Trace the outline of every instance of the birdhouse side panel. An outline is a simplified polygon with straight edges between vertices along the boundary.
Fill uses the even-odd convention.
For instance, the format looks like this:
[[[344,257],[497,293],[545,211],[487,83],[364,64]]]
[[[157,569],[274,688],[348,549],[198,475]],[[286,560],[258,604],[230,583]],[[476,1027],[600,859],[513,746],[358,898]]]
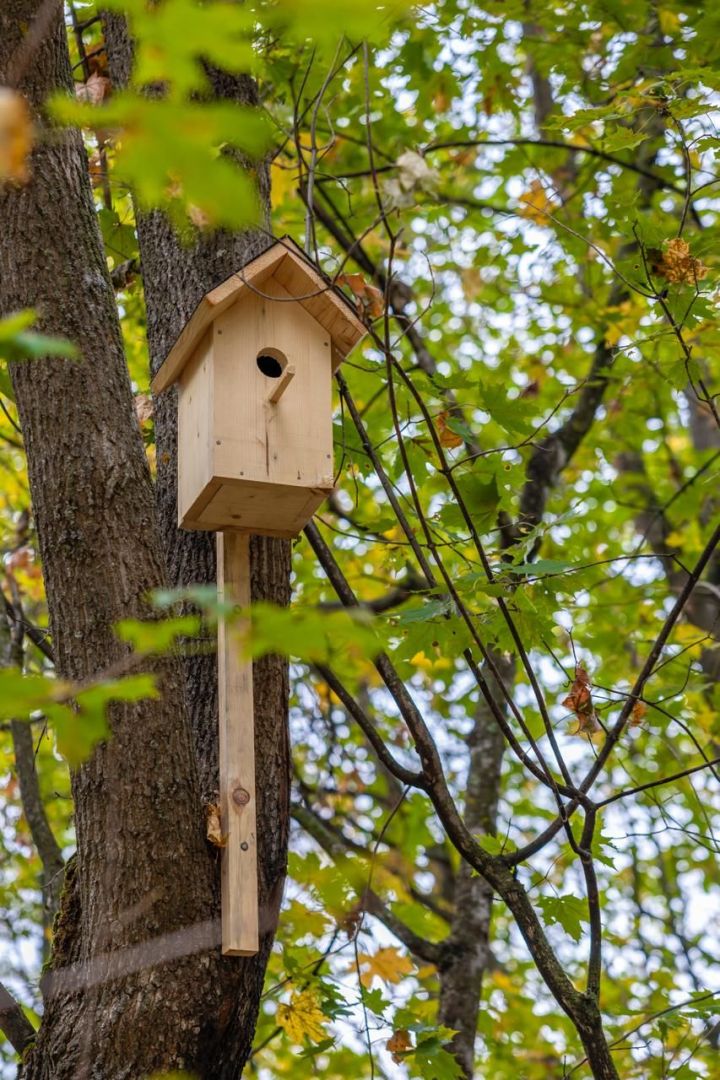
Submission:
[[[214,328],[214,473],[216,477],[313,488],[331,487],[333,474],[331,344],[329,334],[294,300],[273,277],[262,284],[264,296],[248,295],[217,319]]]
[[[183,370],[178,385],[178,519],[181,526],[189,519],[197,517],[199,509],[212,478],[213,463],[212,448],[213,396],[213,378],[212,333],[209,329],[198,344],[192,357]]]

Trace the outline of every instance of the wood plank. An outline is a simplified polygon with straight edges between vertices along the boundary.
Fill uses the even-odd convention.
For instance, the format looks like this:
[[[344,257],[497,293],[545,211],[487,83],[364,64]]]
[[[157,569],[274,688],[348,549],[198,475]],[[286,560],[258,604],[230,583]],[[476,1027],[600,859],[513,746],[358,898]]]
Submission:
[[[216,531],[223,528],[273,536],[295,536],[299,534],[318,508],[332,491],[332,478],[328,477],[329,482],[325,487],[309,489],[302,486],[288,486],[271,482],[262,483],[233,479],[222,482],[217,478],[218,487],[192,524],[184,523],[184,527],[194,527]]]
[[[295,368],[291,365],[287,365],[268,395],[267,400],[269,404],[277,404],[280,400],[283,394],[288,387],[295,375]]]
[[[198,343],[194,352],[180,377],[178,392],[178,525],[182,525],[198,498],[212,479],[213,455],[212,451],[213,393],[213,378],[212,335],[209,329]]]
[[[228,840],[222,851],[221,877],[222,931],[222,954],[246,956],[256,954],[259,946],[255,775],[254,752],[254,717],[252,663],[242,658],[238,630],[221,619],[218,632],[220,805],[222,828]],[[246,608],[250,602],[250,563],[248,535],[228,530],[217,534],[217,558],[218,590],[220,599]]]

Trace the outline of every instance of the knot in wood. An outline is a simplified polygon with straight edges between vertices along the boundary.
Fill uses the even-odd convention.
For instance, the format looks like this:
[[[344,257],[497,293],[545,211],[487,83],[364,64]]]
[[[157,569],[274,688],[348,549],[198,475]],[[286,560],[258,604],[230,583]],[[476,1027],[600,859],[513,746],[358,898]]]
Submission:
[[[247,805],[250,800],[250,794],[244,787],[236,787],[232,793],[232,800],[236,805],[241,807]]]

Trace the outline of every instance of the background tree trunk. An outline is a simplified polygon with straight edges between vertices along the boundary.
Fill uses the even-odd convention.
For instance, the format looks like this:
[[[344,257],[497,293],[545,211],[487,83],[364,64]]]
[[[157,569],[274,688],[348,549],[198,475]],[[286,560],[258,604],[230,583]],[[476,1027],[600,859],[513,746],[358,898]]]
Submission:
[[[439,1020],[441,1024],[456,1031],[450,1046],[466,1078],[474,1076],[475,1045],[483,979],[492,955],[490,936],[493,890],[487,882],[463,860],[455,876],[452,923],[448,937],[441,943],[442,958],[438,966],[440,981]],[[504,737],[487,703],[481,699],[478,705],[473,729],[469,737],[469,759],[464,816],[467,827],[475,834],[494,834],[501,783]],[[512,658],[495,651],[493,661],[506,686],[513,685],[514,665]],[[506,707],[499,688],[490,672],[486,671],[489,686],[500,708]]]

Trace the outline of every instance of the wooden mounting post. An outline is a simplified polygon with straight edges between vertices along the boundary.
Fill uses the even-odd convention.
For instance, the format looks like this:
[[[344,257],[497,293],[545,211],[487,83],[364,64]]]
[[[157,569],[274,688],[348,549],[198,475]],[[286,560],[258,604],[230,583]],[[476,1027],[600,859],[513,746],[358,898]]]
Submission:
[[[218,627],[220,804],[222,829],[228,840],[222,851],[221,878],[222,929],[222,954],[227,955],[252,955],[258,952],[258,903],[256,829],[256,809],[252,662],[243,658],[239,630],[221,620]],[[249,535],[228,530],[217,533],[217,564],[219,600],[247,608],[250,603]]]

